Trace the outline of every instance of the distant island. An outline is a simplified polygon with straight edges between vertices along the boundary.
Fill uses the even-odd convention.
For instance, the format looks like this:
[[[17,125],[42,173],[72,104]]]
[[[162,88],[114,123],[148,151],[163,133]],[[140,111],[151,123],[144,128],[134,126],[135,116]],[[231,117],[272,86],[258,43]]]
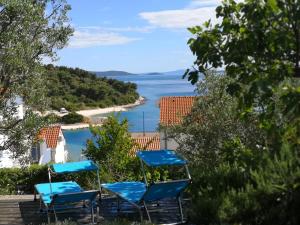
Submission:
[[[145,75],[162,75],[163,73],[156,72],[153,72],[144,74]]]
[[[163,72],[157,72],[139,73],[132,73],[124,71],[118,71],[114,70],[106,71],[90,71],[90,72],[95,74],[99,77],[104,77],[117,76],[134,75],[183,75],[185,71],[186,70],[183,69],[179,70]]]
[[[131,73],[123,71],[116,71],[113,70],[109,71],[91,71],[91,73],[93,73],[100,77],[115,76],[131,75],[139,75],[137,74]]]
[[[65,108],[69,111],[74,111],[87,109],[111,107],[111,106],[131,104],[136,102],[139,98],[139,94],[137,92],[137,85],[129,82],[124,82],[114,79],[99,77],[93,73],[77,68],[70,68],[61,66],[57,67],[50,64],[50,65],[45,66],[45,74],[47,82],[47,95],[51,102],[50,107],[55,110],[59,110],[61,108]]]

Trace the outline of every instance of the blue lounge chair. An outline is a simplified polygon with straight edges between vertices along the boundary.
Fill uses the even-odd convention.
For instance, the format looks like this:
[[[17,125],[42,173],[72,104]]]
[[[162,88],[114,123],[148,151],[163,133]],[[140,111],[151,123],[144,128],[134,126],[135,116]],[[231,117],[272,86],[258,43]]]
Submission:
[[[85,207],[90,210],[93,224],[95,222],[94,213],[94,206],[96,206],[96,199],[100,192],[100,187],[99,170],[97,166],[91,160],[85,160],[87,161],[73,162],[61,164],[55,164],[51,165],[48,169],[49,175],[49,183],[35,184],[35,195],[34,197],[36,201],[36,194],[39,194],[40,198],[40,212],[47,212],[48,222],[50,224],[50,213],[53,213],[55,217],[55,221],[57,221],[57,213],[76,208],[78,208],[78,203],[83,202],[83,203],[79,208]],[[72,173],[83,171],[97,171],[99,190],[84,191],[77,183],[72,181],[60,182],[51,182],[51,175],[54,174]]]
[[[101,186],[105,189],[114,194],[119,198],[125,200],[138,209],[142,221],[143,219],[142,209],[145,208],[149,221],[151,222],[150,212],[147,207],[147,203],[156,202],[160,200],[167,199],[175,199],[178,201],[178,205],[182,224],[184,221],[181,200],[181,194],[187,187],[191,181],[191,177],[187,165],[187,161],[182,158],[175,152],[171,150],[161,150],[159,151],[141,151],[137,153],[137,157],[140,159],[145,181],[144,183],[140,182],[121,182],[102,184]],[[148,185],[144,170],[144,167],[143,163],[150,167],[171,166],[185,166],[188,179],[167,181],[163,182],[158,182]]]

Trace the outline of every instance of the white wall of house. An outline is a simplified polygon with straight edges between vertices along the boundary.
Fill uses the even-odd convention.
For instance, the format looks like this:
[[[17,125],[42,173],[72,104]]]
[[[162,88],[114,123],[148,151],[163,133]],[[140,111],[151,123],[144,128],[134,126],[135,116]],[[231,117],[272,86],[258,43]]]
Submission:
[[[48,148],[45,140],[41,140],[43,141],[40,141],[39,146],[40,144],[40,154],[39,165],[43,165],[48,163],[51,162],[51,148]]]
[[[65,148],[66,144],[65,138],[64,137],[62,133],[62,131],[60,131],[60,132],[57,144],[55,151],[55,162],[58,163],[63,163],[67,161],[67,152]]]
[[[15,166],[16,162],[12,157],[12,153],[8,150],[5,150],[0,152],[0,168],[10,168]]]
[[[24,108],[23,100],[19,97],[16,98],[17,108],[17,112],[16,114],[17,118],[22,119],[24,118],[25,111]]]
[[[3,150],[5,151],[0,151],[0,168],[8,168],[21,166],[20,165],[18,161],[19,160],[14,159],[11,152],[8,150]],[[17,104],[17,111],[15,115],[13,115],[19,119],[23,119],[24,117],[24,108],[22,99],[19,97],[18,96],[15,100]],[[0,145],[4,145],[3,144],[7,139],[7,137],[3,135],[0,135]],[[1,116],[0,118],[0,122],[2,120]]]

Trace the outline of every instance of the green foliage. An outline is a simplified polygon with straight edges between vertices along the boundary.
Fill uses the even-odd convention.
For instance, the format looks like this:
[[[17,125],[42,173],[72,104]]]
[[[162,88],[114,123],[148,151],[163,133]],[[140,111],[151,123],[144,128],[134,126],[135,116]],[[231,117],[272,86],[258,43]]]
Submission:
[[[290,118],[288,123],[299,124],[299,110],[300,106],[299,99],[299,80],[300,44],[300,32],[299,1],[264,1],[260,0],[243,2],[237,4],[233,1],[224,1],[223,4],[216,9],[216,13],[221,22],[215,25],[208,24],[203,27],[195,27],[190,29],[194,37],[190,39],[188,43],[193,53],[197,56],[197,60],[195,61],[196,71],[187,71],[186,75],[195,83],[198,80],[199,72],[206,74],[211,67],[216,68],[223,66],[227,76],[233,78],[231,83],[227,85],[227,91],[231,94],[237,96],[239,100],[239,109],[244,116],[252,113],[259,108],[260,112],[259,120],[261,124],[260,126],[267,131],[270,147],[275,150],[281,149],[281,136],[290,128],[282,123],[287,121],[278,121],[280,115],[293,114],[295,118]],[[296,125],[298,132],[300,128]]]
[[[119,122],[117,117],[113,116],[109,116],[108,118],[101,127],[96,126],[94,127],[90,127],[90,130],[93,135],[93,139],[87,141],[85,153],[86,157],[98,163],[101,167],[102,180],[109,181],[135,180],[137,176],[137,171],[139,171],[139,165],[138,161],[135,157],[131,157],[130,152],[134,145],[133,139],[128,131],[128,121],[125,119]]]
[[[263,141],[261,132],[257,128],[258,123],[254,116],[246,119],[248,120],[242,120],[237,109],[238,101],[235,97],[229,95],[226,91],[226,86],[230,83],[230,79],[226,76],[215,73],[209,73],[198,85],[199,96],[193,108],[191,113],[185,120],[181,126],[177,127],[173,130],[173,134],[176,140],[180,145],[179,149],[184,155],[196,165],[200,165],[209,168],[214,165],[219,163],[224,147],[224,143],[233,141],[236,139],[240,139],[242,143],[255,149],[257,144],[262,145]],[[200,159],[202,160],[195,160],[195,158]],[[180,135],[183,133],[188,135]]]
[[[33,193],[34,187],[35,184],[40,183],[47,182],[48,180],[47,171],[47,167],[45,166],[39,166],[33,165],[33,166],[26,168],[1,168],[0,171],[0,194],[16,194],[17,189],[17,185],[24,186],[26,186],[25,191],[31,193]]]
[[[58,110],[61,108],[65,108],[71,111],[89,108],[102,108],[110,106],[127,104],[135,102],[139,96],[136,91],[137,87],[136,84],[131,83],[127,83],[113,79],[110,79],[102,77],[98,77],[94,74],[77,68],[75,69],[64,67],[55,67],[52,65],[46,65],[45,76],[48,82],[47,89],[48,97],[51,101],[51,108]]]
[[[290,128],[289,132],[281,132],[281,149],[274,152],[268,146],[272,146],[266,130],[261,128],[260,118],[260,110],[245,117],[240,117],[238,99],[228,94],[225,89],[231,81],[227,76],[221,75],[208,74],[198,87],[200,96],[191,113],[184,121],[182,125],[173,129],[173,134],[180,145],[179,150],[190,162],[193,181],[189,192],[192,198],[192,205],[190,209],[190,215],[193,222],[199,224],[298,224],[300,219],[298,214],[300,197],[299,192],[299,169],[300,164],[299,149],[297,143],[299,136],[298,131],[293,124],[289,124]],[[280,110],[276,111],[280,116],[279,122],[285,125],[284,120],[292,121],[288,117],[295,117],[294,113],[283,115]],[[279,106],[285,108],[286,103]]]
[[[244,188],[250,177],[251,170],[255,168],[259,162],[260,150],[257,146],[263,144],[262,134],[257,127],[257,122],[254,117],[250,117],[245,120],[241,119],[237,110],[238,100],[226,92],[226,86],[230,83],[230,79],[226,76],[215,73],[208,73],[204,80],[200,82],[198,88],[199,96],[192,110],[191,114],[186,117],[182,125],[172,129],[173,136],[179,144],[178,150],[190,161],[191,173],[193,180],[190,188],[190,194],[193,200],[190,210],[190,215],[193,221],[198,224],[219,224],[222,220],[222,205],[225,204],[227,193],[233,189],[238,190]]]
[[[47,58],[51,60],[55,60],[57,50],[62,49],[67,42],[72,32],[67,15],[70,7],[65,0],[41,0],[37,1],[25,0],[2,0],[0,3],[1,10],[0,17],[0,44],[1,48],[0,63],[1,70],[0,75],[0,112],[1,118],[0,135],[8,138],[1,143],[0,150],[10,149],[14,156],[19,158],[26,153],[37,132],[46,123],[36,114],[32,112],[35,110],[44,110],[47,106],[47,102],[45,98],[45,83],[42,74],[43,70],[42,59]],[[26,106],[27,111],[22,120],[15,116],[18,108],[18,97],[22,98]]]
[[[50,124],[59,123],[61,122],[61,117],[57,115],[55,113],[51,113],[44,117],[44,118],[47,122],[48,120]]]
[[[69,114],[63,116],[61,119],[62,122],[66,124],[70,124],[79,123],[83,122],[84,118],[82,115],[75,112],[72,112],[68,113]]]
[[[17,194],[18,187],[22,191],[29,194],[33,194],[34,190],[34,185],[38,183],[44,183],[49,182],[48,177],[48,166],[30,165],[32,166],[21,168],[0,168],[0,195],[7,194]],[[92,172],[81,172],[81,173],[61,175],[54,176],[52,180],[53,181],[73,180],[78,182],[81,186],[87,189],[97,189],[97,183],[96,174]]]
[[[239,222],[245,224],[299,224],[300,220],[299,214],[300,206],[300,161],[299,157],[295,157],[295,153],[288,144],[283,147],[280,153],[271,159],[268,153],[264,151],[263,160],[264,163],[260,165],[258,169],[251,171],[251,184],[249,181],[244,189],[238,191],[236,190],[231,190],[226,197],[226,204],[222,205],[221,210],[223,215],[223,219],[229,222]]]
[[[219,24],[213,25],[209,22],[200,27],[189,28],[194,37],[188,43],[193,53],[198,59],[194,62],[196,70],[186,71],[185,75],[193,83],[197,83],[200,72],[209,77],[210,68],[225,67],[225,77],[231,78],[221,88],[228,96],[226,105],[219,101],[220,95],[209,90],[204,95],[203,102],[209,101],[206,110],[202,103],[196,105],[195,113],[188,118],[181,131],[187,135],[181,146],[187,147],[183,151],[192,162],[193,166],[192,171],[195,180],[191,193],[196,204],[193,204],[192,215],[197,222],[197,217],[204,220],[199,223],[208,224],[218,224],[222,223],[237,224],[299,224],[299,192],[300,96],[299,64],[300,60],[300,1],[266,1],[260,0],[237,3],[233,1],[223,1],[221,6],[216,8],[216,13],[220,20]],[[217,100],[212,102],[210,96]],[[208,151],[203,148],[207,145]]]

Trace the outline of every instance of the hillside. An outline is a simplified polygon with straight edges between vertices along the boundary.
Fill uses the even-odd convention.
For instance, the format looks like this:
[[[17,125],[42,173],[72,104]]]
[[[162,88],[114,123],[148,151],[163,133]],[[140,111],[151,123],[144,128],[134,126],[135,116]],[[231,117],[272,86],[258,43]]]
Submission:
[[[98,77],[94,74],[90,72],[76,68],[76,69],[64,67],[55,67],[52,65],[47,65],[45,75],[47,80],[48,96],[51,101],[51,108],[56,109],[65,108],[68,110],[78,110],[90,108],[102,108],[117,105],[129,104],[135,102],[139,97],[136,84],[132,83],[127,83],[113,79],[109,79],[102,77]]]

